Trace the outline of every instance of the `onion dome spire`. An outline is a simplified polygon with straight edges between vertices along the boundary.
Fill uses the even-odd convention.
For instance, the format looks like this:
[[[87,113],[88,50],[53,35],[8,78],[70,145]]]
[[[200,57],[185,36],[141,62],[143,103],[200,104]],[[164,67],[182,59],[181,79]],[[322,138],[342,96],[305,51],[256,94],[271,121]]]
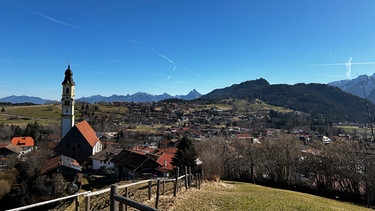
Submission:
[[[61,83],[64,84],[69,84],[74,86],[75,84],[75,82],[73,80],[73,73],[71,69],[70,70],[70,65],[69,63],[67,70],[65,72],[65,77],[63,82]]]

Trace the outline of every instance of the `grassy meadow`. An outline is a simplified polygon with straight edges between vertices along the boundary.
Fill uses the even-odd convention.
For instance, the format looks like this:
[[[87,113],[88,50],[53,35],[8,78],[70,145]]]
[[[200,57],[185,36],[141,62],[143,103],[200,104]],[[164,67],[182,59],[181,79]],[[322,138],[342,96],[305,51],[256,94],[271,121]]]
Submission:
[[[61,105],[33,105],[31,106],[6,106],[5,111],[0,113],[0,121],[5,124],[13,124],[22,126],[36,121],[42,125],[46,125],[54,123],[59,123],[61,116]]]
[[[227,181],[219,183],[213,182],[203,183],[201,190],[192,189],[187,193],[179,195],[174,203],[174,210],[247,210],[297,210],[354,210],[358,211],[363,210],[370,210],[365,207],[335,200],[298,192],[271,188],[246,183]]]

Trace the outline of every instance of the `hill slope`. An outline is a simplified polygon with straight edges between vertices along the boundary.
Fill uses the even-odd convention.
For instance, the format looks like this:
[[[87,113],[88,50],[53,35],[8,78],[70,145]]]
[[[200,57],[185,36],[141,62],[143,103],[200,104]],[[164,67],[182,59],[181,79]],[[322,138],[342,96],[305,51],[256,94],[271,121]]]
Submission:
[[[228,98],[228,97],[248,100],[259,99],[269,104],[288,108],[293,110],[300,111],[311,114],[313,118],[317,119],[318,121],[331,122],[342,122],[346,121],[353,122],[368,122],[368,118],[366,104],[364,99],[353,95],[343,91],[339,88],[323,84],[303,84],[303,83],[292,85],[281,84],[271,85],[264,79],[259,79],[252,81],[247,81],[237,85],[233,85],[229,87],[215,90],[201,97],[202,99],[223,98]],[[375,106],[371,102],[369,105],[370,111],[375,111]]]
[[[193,189],[189,192],[178,196],[173,207],[173,210],[198,210],[371,210],[360,206],[325,198],[303,193],[285,190],[270,188],[246,183],[226,181],[222,183],[215,183],[213,182],[203,183],[203,187],[199,190]]]

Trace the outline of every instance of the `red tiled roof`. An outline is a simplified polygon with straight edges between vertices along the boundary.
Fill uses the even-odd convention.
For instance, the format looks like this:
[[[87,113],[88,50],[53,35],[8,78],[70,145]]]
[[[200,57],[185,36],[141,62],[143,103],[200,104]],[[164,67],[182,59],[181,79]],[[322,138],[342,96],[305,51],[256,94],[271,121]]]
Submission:
[[[176,155],[173,153],[164,153],[158,158],[157,162],[162,166],[161,169],[169,170],[173,170],[173,167],[171,163],[172,163],[172,158]]]
[[[84,120],[84,121],[81,122],[76,124],[75,126],[85,138],[89,144],[93,147],[95,146],[97,142],[100,142],[99,138],[97,137],[95,132],[92,128],[88,123],[88,122]]]
[[[12,144],[17,146],[34,147],[34,141],[32,137],[14,137],[11,141]]]
[[[81,171],[81,167],[82,168],[76,160],[72,158],[62,155],[55,157],[46,161],[43,165],[41,169],[41,174],[47,173],[48,172],[61,166],[64,166],[75,169],[79,171]]]

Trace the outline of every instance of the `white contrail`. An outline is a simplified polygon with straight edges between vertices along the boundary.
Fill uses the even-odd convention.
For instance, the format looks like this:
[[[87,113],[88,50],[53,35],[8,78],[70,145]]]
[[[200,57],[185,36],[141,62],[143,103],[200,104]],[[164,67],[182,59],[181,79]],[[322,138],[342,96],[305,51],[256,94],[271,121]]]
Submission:
[[[42,14],[37,12],[31,12],[34,14],[46,19],[54,22],[57,23],[67,26],[74,28],[78,28],[77,26],[61,21],[48,16]]]
[[[318,76],[331,77],[344,78],[346,77],[341,75],[327,74],[310,74],[309,75]]]
[[[202,78],[202,75],[198,73],[193,72],[193,71],[186,67],[184,67],[185,70],[191,73],[196,75],[198,77]]]
[[[129,42],[141,45],[142,44],[144,44],[140,42],[132,39],[126,38]]]
[[[96,25],[102,28],[111,32],[116,32],[114,30],[108,27],[101,24],[98,24]]]
[[[106,26],[101,24],[98,24],[96,25],[104,29],[113,33],[117,33],[116,31]],[[125,36],[121,36],[124,38],[129,42],[141,45],[142,44],[144,43],[137,41],[133,39],[131,39]]]
[[[93,72],[101,75],[108,75],[104,72],[96,71]]]
[[[170,80],[171,76],[170,73],[167,78],[167,80]]]
[[[351,56],[346,64],[347,71],[346,74],[347,78],[349,78],[350,80],[351,76],[351,68],[352,64],[351,60],[352,62],[352,58]]]
[[[173,64],[175,64],[175,62],[174,62],[170,59],[164,55],[162,54],[159,55],[168,61]]]
[[[0,60],[11,65],[16,65],[16,64],[6,59],[2,59]]]
[[[328,63],[324,64],[312,64],[309,66],[340,66],[348,64],[346,63]],[[371,65],[375,64],[375,62],[351,62],[351,65]]]
[[[175,71],[176,67],[175,65],[172,70],[173,71]]]

